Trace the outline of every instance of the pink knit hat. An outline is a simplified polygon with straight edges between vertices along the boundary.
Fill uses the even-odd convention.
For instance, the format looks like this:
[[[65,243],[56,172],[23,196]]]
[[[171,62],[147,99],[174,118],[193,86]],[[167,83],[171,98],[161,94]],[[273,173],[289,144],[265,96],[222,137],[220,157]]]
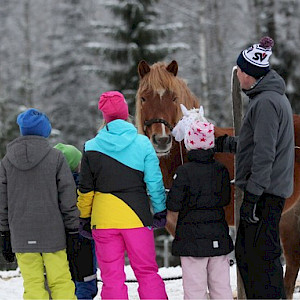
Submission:
[[[184,139],[185,146],[187,150],[199,149],[203,149],[206,150],[214,147],[214,126],[212,123],[206,122],[202,122],[198,120],[197,120],[190,124],[190,125],[187,131],[186,132]]]
[[[108,123],[116,119],[121,119],[125,120],[127,119],[129,114],[128,111],[128,106],[126,101],[124,97],[120,92],[116,91],[109,91],[104,93],[100,96],[100,97],[98,105],[98,109],[102,111],[103,115],[103,117],[107,123]]]

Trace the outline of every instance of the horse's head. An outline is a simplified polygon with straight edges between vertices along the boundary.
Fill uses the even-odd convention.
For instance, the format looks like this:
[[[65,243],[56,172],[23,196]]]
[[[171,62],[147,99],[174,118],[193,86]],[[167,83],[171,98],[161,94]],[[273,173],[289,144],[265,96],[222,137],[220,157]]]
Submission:
[[[172,129],[180,119],[182,115],[180,105],[182,103],[188,108],[197,107],[198,103],[197,99],[189,90],[185,82],[177,77],[178,65],[176,61],[172,61],[169,65],[159,62],[150,67],[145,61],[141,61],[138,66],[138,71],[140,78],[140,82],[136,97],[136,122],[139,132],[148,136],[152,143],[158,156],[168,155],[171,149],[173,141],[171,133]]]

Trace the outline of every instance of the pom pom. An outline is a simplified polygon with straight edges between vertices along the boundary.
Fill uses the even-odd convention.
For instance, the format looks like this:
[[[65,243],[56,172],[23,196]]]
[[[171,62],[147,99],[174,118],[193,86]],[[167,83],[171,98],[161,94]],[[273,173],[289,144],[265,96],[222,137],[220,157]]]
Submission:
[[[264,48],[267,49],[272,48],[274,46],[274,42],[273,39],[267,36],[263,37],[260,40],[259,45]]]

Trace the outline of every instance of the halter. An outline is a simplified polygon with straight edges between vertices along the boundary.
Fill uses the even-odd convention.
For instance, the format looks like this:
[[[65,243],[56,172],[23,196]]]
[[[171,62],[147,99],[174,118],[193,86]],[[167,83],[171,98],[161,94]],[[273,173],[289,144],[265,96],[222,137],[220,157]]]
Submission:
[[[147,121],[144,121],[144,132],[146,132],[146,128],[151,126],[152,124],[156,123],[160,123],[164,124],[167,127],[172,131],[174,127],[167,122],[166,120],[158,118],[153,118],[155,119],[151,119]]]
[[[156,123],[160,123],[165,125],[166,126],[172,131],[174,127],[167,122],[166,120],[158,118],[154,118],[147,121],[144,121],[144,132],[146,135],[146,128],[151,126],[152,124]],[[185,163],[184,162],[183,156],[183,152],[181,142],[177,142],[179,143],[180,151],[181,164]]]

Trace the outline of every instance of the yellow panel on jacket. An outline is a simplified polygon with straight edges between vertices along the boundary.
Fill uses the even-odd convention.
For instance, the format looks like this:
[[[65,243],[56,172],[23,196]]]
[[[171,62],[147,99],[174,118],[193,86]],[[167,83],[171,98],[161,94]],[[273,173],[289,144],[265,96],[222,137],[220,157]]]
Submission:
[[[93,201],[92,201],[91,224],[92,229],[111,229],[109,228],[122,229],[139,228],[144,226],[142,222],[135,212],[123,201],[117,197],[112,194],[108,193],[95,192]],[[82,199],[87,195],[87,202],[90,202],[90,193],[85,194],[80,192],[81,202],[85,200]],[[81,217],[87,217],[86,213],[81,212]]]

